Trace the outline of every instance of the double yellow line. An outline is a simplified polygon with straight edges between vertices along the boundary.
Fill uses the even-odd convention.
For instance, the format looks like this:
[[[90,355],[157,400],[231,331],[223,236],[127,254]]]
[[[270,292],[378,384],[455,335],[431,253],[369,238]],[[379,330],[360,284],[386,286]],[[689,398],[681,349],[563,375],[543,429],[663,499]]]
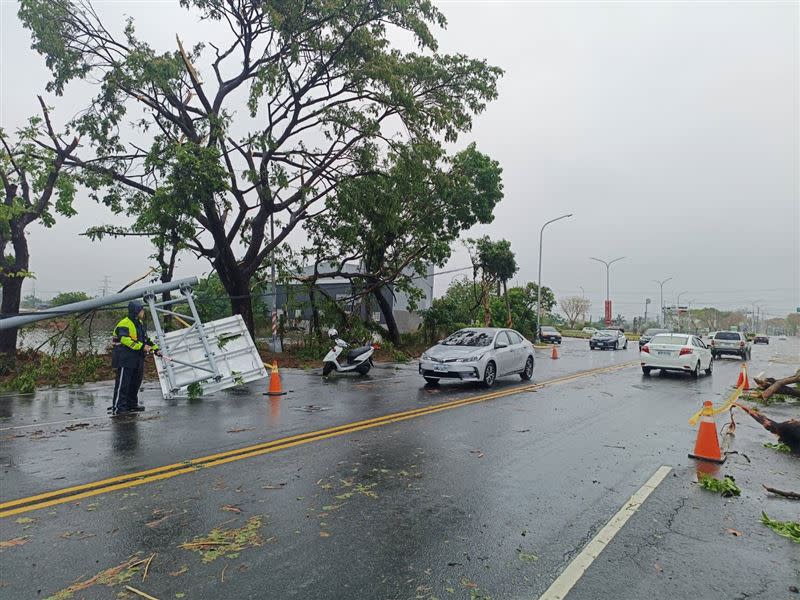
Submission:
[[[164,480],[201,469],[208,468],[350,433],[390,424],[468,405],[535,390],[547,386],[569,382],[586,376],[611,372],[639,364],[637,360],[617,365],[589,370],[535,384],[525,385],[403,412],[393,413],[374,418],[301,434],[202,457],[66,488],[0,503],[0,518],[41,509],[115,491]]]

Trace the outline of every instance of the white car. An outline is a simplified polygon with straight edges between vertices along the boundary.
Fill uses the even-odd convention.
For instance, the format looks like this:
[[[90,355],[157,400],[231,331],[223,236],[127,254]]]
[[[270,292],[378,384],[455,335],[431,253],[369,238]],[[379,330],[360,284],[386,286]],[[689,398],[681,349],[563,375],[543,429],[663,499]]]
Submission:
[[[485,387],[491,387],[498,377],[517,374],[525,381],[532,378],[534,366],[534,348],[532,343],[514,330],[495,328],[468,328],[459,330],[424,352],[420,358],[419,371],[427,383],[436,384],[443,378],[482,382]]]
[[[788,339],[786,335],[785,334],[781,334],[778,339],[782,341],[784,341]]]
[[[700,338],[691,334],[668,333],[656,335],[646,344],[642,348],[640,353],[642,373],[646,376],[654,369],[688,372],[697,378],[702,370],[708,375],[712,374],[714,358],[710,350]]]
[[[582,329],[582,333],[592,335],[597,332],[597,329],[592,327],[585,327]]]

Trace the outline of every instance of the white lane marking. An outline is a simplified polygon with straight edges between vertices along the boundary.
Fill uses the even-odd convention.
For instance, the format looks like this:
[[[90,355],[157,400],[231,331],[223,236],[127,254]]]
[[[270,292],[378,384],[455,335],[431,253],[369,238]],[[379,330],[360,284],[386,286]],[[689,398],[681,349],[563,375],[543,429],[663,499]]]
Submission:
[[[625,524],[663,480],[672,469],[668,466],[661,466],[641,488],[635,492],[623,506],[573,560],[544,593],[540,596],[539,600],[563,600],[593,562],[612,540]]]

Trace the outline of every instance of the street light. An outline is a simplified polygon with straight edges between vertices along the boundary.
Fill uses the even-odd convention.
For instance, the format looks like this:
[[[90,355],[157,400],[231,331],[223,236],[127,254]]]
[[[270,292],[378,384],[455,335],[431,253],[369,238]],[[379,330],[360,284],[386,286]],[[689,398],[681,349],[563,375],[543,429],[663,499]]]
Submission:
[[[752,306],[751,318],[752,332],[754,335],[756,332],[755,308],[758,303],[764,302],[763,298],[751,302]]]
[[[656,280],[652,280],[660,285],[660,302],[661,306],[660,325],[663,327],[665,323],[664,312],[664,308],[663,289],[663,285],[674,278],[670,277],[662,281]]]
[[[540,341],[541,319],[541,287],[542,283],[541,280],[542,258],[542,244],[543,232],[546,226],[556,221],[573,216],[573,213],[569,213],[547,221],[540,229],[539,244],[538,275],[537,302],[537,330],[536,339]]]
[[[606,307],[610,306],[609,305],[610,299],[610,266],[614,263],[626,257],[623,256],[609,261],[605,261],[601,259],[590,257],[591,260],[594,260],[603,264],[606,266],[607,274],[607,284],[606,303]],[[612,315],[606,314],[606,325],[609,326]]]

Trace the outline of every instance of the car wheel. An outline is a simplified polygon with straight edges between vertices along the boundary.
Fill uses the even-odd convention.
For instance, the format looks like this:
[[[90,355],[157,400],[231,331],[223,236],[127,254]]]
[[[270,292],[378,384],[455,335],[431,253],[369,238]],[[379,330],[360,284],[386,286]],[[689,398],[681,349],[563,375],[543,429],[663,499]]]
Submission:
[[[695,367],[691,372],[691,373],[694,378],[698,378],[700,373],[701,368],[701,364],[699,360],[698,361]]]
[[[628,346],[628,342],[626,339],[624,346],[623,350],[624,349],[627,350]]]
[[[713,371],[713,364],[714,362],[713,355],[709,362],[708,368],[704,370],[706,375],[711,375]]]
[[[485,387],[491,387],[494,383],[496,379],[496,366],[493,361],[489,361],[485,368],[483,382],[482,382]]]
[[[520,374],[520,376],[523,381],[527,381],[531,380],[533,374],[534,366],[534,360],[532,356],[529,356],[526,362],[524,370]]]
[[[619,350],[620,349],[618,340],[616,343],[615,341],[615,345],[613,349],[615,350]]]
[[[718,355],[714,352],[711,353],[712,359],[715,359],[717,356]]]
[[[439,381],[439,379],[434,377],[423,376],[427,384],[434,385],[438,385]]]
[[[649,377],[651,373],[651,368],[649,367],[644,367],[643,365],[642,369],[643,375]]]
[[[322,373],[323,377],[326,377],[334,370],[335,366],[333,363],[329,362],[324,364]]]

